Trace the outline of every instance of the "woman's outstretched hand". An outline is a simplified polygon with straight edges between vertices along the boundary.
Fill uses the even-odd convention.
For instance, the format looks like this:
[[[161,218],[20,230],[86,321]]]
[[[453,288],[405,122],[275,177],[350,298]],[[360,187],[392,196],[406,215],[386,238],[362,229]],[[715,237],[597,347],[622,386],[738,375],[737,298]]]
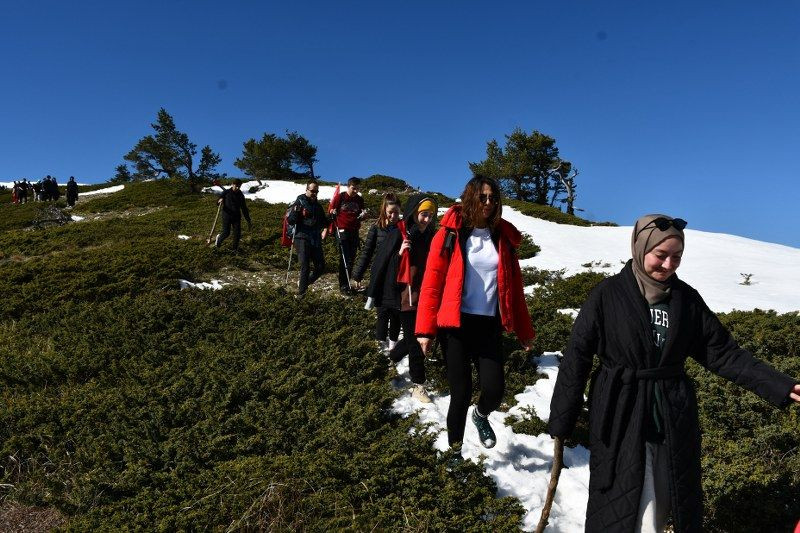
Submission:
[[[797,403],[800,403],[800,384],[795,384],[792,390],[789,395],[792,400]]]
[[[431,340],[430,338],[424,337],[418,337],[417,340],[420,345],[423,355],[424,356],[428,355],[427,354],[428,347]]]
[[[527,352],[531,350],[533,346],[535,339],[530,339],[523,343],[523,350]]]

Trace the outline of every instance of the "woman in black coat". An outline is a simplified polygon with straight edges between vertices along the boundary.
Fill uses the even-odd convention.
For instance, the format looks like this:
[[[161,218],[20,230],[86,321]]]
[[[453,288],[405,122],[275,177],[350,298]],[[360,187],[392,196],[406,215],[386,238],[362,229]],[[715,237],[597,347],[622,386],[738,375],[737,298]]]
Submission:
[[[603,281],[592,291],[576,319],[555,385],[548,428],[550,436],[564,438],[570,435],[583,404],[584,387],[592,367],[593,356],[597,354],[602,364],[592,376],[589,395],[590,441],[590,479],[585,531],[662,531],[670,513],[677,533],[701,531],[703,518],[700,455],[700,432],[695,391],[683,368],[689,355],[706,368],[748,389],[780,408],[800,399],[798,381],[771,368],[738,345],[696,291],[674,275],[683,254],[685,221],[662,215],[648,215],[637,220],[632,237],[632,258],[620,273]]]
[[[391,193],[386,193],[383,198],[379,217],[377,222],[370,228],[353,271],[353,279],[356,283],[356,287],[360,289],[365,272],[377,250],[381,250],[387,235],[397,232],[397,224],[400,218],[400,205],[395,194]],[[378,298],[382,303],[376,307],[377,317],[375,333],[376,337],[383,349],[390,350],[396,345],[400,330],[400,318],[399,297],[395,296],[386,299]],[[376,260],[373,264],[371,271],[371,278],[376,277],[381,269],[383,264]],[[374,297],[370,297],[367,307],[371,308],[374,304]],[[382,253],[381,257],[385,260],[386,256]],[[390,339],[386,342],[387,334]]]

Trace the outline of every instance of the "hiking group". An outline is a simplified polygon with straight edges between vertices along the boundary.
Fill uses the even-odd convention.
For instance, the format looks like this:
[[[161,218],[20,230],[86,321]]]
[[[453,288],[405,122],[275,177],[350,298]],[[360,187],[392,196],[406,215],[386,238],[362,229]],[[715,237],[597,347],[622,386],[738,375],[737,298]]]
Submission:
[[[558,451],[574,429],[584,403],[584,389],[591,376],[588,398],[590,433],[589,495],[585,531],[663,531],[670,517],[676,533],[702,530],[700,431],[694,387],[683,366],[689,356],[709,370],[749,390],[778,407],[800,402],[800,382],[760,361],[737,344],[696,290],[675,275],[684,251],[686,221],[656,213],[637,219],[631,237],[631,258],[620,272],[595,286],[577,316],[557,377],[547,426]],[[467,182],[459,201],[446,211],[437,229],[438,204],[433,196],[419,193],[407,197],[404,209],[398,196],[385,193],[376,223],[369,228],[358,258],[360,224],[365,212],[357,178],[349,179],[346,191],[334,196],[327,213],[318,201],[319,183],[311,181],[288,209],[284,224],[290,227],[284,243],[296,250],[300,267],[298,295],[302,296],[326,269],[322,243],[329,232],[335,234],[339,250],[339,289],[346,295],[360,290],[367,271],[366,308],[376,311],[375,340],[394,363],[408,356],[413,398],[425,403],[434,401],[426,387],[425,358],[435,342],[442,347],[450,396],[447,411],[447,435],[455,462],[459,462],[468,418],[473,422],[481,446],[491,449],[498,442],[488,416],[500,407],[505,388],[502,333],[514,333],[525,351],[531,349],[535,334],[526,302],[517,251],[522,241],[522,233],[502,217],[502,194],[496,180],[478,175]],[[470,414],[473,368],[477,370],[479,397]],[[601,362],[592,374],[594,356]],[[243,198],[230,204],[244,206]]]
[[[13,204],[26,204],[30,195],[34,201],[59,201],[61,194],[56,178],[48,175],[46,177],[36,182],[29,182],[25,177],[21,180],[13,182],[11,199]],[[66,193],[67,202],[70,207],[74,206],[78,198],[78,187],[73,176],[71,176],[66,187]]]

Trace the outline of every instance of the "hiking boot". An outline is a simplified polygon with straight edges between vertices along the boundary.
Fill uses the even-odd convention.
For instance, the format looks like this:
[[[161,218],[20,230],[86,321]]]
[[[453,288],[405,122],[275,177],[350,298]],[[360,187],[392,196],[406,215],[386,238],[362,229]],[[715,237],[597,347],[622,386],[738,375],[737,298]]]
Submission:
[[[486,448],[491,448],[495,446],[496,442],[496,436],[489,422],[487,417],[480,415],[476,406],[473,410],[472,415],[472,420],[476,427],[478,432],[480,443]]]
[[[422,403],[428,404],[433,402],[422,384],[414,384],[412,391],[412,398]]]

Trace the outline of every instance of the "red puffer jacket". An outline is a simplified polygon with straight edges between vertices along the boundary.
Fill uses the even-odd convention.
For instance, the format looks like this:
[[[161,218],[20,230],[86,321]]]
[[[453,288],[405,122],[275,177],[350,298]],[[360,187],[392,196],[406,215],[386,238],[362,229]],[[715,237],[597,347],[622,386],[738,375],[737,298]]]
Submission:
[[[416,322],[416,332],[418,336],[433,337],[439,328],[451,328],[460,327],[461,301],[464,279],[464,257],[459,243],[462,224],[461,205],[453,205],[444,216],[439,230],[433,239],[420,292]],[[499,261],[497,283],[497,292],[501,321],[505,331],[514,332],[523,344],[536,337],[524,296],[520,267],[514,251],[521,243],[522,234],[510,223],[501,219],[498,228],[499,233],[498,248]],[[444,248],[448,233],[452,234],[452,254]]]

